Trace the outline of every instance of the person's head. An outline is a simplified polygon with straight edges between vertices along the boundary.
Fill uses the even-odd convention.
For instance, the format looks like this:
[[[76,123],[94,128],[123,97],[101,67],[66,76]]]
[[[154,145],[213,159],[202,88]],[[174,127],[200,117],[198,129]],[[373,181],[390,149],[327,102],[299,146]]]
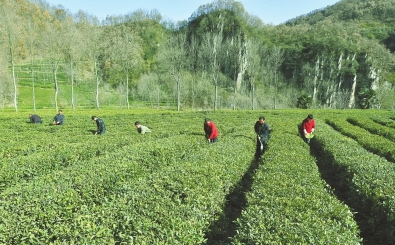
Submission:
[[[135,122],[135,127],[138,128],[142,127],[141,126],[141,123],[138,121]]]
[[[209,124],[211,120],[209,118],[205,118],[205,119],[204,123],[207,124]]]
[[[307,117],[308,122],[309,121],[313,119],[313,115],[311,114],[310,113]]]
[[[58,113],[59,115],[62,114],[62,110],[59,110]]]
[[[97,120],[97,116],[92,116],[91,119],[95,121]]]
[[[262,124],[264,123],[265,119],[265,117],[264,116],[260,116],[259,119],[259,123]]]

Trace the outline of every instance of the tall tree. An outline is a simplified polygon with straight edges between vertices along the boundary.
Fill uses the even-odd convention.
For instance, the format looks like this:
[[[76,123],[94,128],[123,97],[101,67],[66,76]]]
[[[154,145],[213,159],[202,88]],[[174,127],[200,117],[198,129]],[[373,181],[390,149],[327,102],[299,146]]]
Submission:
[[[274,100],[274,109],[277,109],[278,85],[279,81],[278,75],[279,76],[280,71],[280,67],[282,64],[284,60],[284,51],[280,48],[282,47],[274,46],[270,53],[269,60],[269,61],[272,73],[273,73],[275,89]]]
[[[61,27],[60,23],[55,20],[53,23],[47,24],[45,31],[44,30],[42,41],[45,47],[51,66],[51,71],[53,76],[54,82],[54,98],[55,110],[58,111],[58,95],[59,91],[58,72],[60,65],[64,62],[63,57],[62,50],[64,46],[63,43],[64,39],[62,36]]]
[[[259,43],[255,39],[251,39],[247,41],[246,50],[246,60],[247,62],[246,69],[248,76],[251,94],[251,109],[254,110],[255,108],[255,94],[256,80],[260,70],[261,70],[261,61],[262,63],[261,57],[259,53],[262,52],[262,53],[266,53],[266,47],[264,46],[260,49]]]
[[[214,111],[216,111],[218,106],[218,95],[219,75],[221,71],[221,66],[225,60],[224,55],[223,33],[224,23],[222,17],[220,13],[218,20],[217,26],[210,32],[205,33],[204,39],[202,43],[202,48],[205,58],[205,62],[207,62],[207,66],[208,71],[212,76],[214,87]]]
[[[3,33],[4,40],[6,44],[7,50],[6,54],[8,54],[7,59],[11,67],[12,74],[12,78],[14,90],[13,101],[15,111],[18,111],[18,92],[17,81],[15,71],[15,64],[17,53],[17,48],[18,43],[21,39],[22,35],[22,29],[21,25],[18,25],[20,19],[16,13],[16,6],[7,1],[2,2],[4,3],[0,3],[0,14],[2,22],[1,26],[1,30]]]
[[[81,36],[81,34],[77,28],[77,26],[73,19],[74,18],[69,17],[64,20],[63,25],[64,46],[63,48],[66,62],[68,63],[68,73],[70,81],[71,91],[71,105],[73,110],[75,110],[76,105],[74,93],[75,73],[76,69],[75,67],[77,63],[80,59],[83,51],[83,42]]]
[[[121,67],[124,73],[125,81],[125,100],[127,108],[130,109],[129,98],[129,82],[130,76],[134,69],[138,69],[142,63],[141,51],[141,47],[139,43],[138,37],[130,30],[124,25],[122,25],[119,31],[118,35],[112,37],[112,45],[110,48],[110,57],[112,62],[117,66]]]
[[[242,61],[243,63],[242,57],[244,57],[244,55],[242,55],[241,38],[240,34],[238,34],[238,35],[230,37],[226,42],[226,57],[225,61],[226,67],[225,69],[232,80],[233,82],[233,104],[232,106],[234,111],[236,108],[236,95],[240,87],[239,82],[238,84],[239,78],[239,72],[241,65]]]
[[[101,69],[103,61],[105,47],[107,44],[102,40],[107,40],[103,36],[104,30],[100,24],[99,20],[95,17],[90,17],[85,13],[79,10],[78,17],[78,27],[80,31],[82,42],[89,45],[83,45],[84,49],[84,54],[86,55],[86,59],[90,67],[92,67],[90,70],[92,73],[95,85],[95,101],[96,109],[100,109],[100,85],[102,81],[103,73],[103,69]]]
[[[192,35],[187,46],[188,58],[189,64],[188,62],[189,67],[189,71],[190,71],[192,76],[191,83],[191,91],[190,89],[191,97],[191,108],[192,110],[196,107],[195,106],[196,87],[198,72],[201,67],[200,62],[201,55],[200,57],[199,53],[200,55],[199,44],[196,35]]]
[[[177,33],[170,35],[166,41],[161,52],[163,54],[168,67],[169,67],[169,71],[172,77],[176,83],[177,91],[177,111],[180,111],[181,105],[181,85],[182,75],[186,66],[187,55],[186,48],[186,37],[185,33],[181,32],[177,32]]]

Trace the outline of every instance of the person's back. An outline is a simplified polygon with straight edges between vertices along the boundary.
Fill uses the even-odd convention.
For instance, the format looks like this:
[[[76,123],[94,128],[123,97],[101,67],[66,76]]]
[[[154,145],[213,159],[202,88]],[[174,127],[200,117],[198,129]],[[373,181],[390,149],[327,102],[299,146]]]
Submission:
[[[139,133],[143,134],[147,133],[151,133],[151,131],[147,126],[141,125],[139,129],[138,128]]]
[[[29,115],[30,119],[30,122],[33,123],[42,123],[40,116],[39,116],[35,114],[33,115]]]
[[[97,118],[96,122],[97,126],[98,133],[100,134],[104,134],[106,130],[104,122],[101,118]]]

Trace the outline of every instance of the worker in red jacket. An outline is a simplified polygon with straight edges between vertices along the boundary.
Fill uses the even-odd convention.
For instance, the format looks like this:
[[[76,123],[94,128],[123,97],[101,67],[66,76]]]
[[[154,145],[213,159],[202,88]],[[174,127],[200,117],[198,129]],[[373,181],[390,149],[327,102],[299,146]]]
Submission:
[[[216,126],[213,121],[212,122],[209,118],[205,118],[204,126],[205,136],[208,140],[209,143],[213,143],[217,142],[217,138],[219,134],[217,129]]]
[[[303,120],[302,125],[302,127],[304,138],[306,142],[306,143],[310,143],[310,140],[313,136],[313,134],[315,130],[315,122],[312,114],[310,114]]]

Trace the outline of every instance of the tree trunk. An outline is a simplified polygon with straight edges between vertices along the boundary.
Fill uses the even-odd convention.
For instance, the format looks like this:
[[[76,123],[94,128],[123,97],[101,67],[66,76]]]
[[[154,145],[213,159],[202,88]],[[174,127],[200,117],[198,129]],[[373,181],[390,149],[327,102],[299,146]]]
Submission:
[[[355,93],[357,80],[357,76],[355,73],[353,81],[352,90],[350,97],[350,99],[348,107],[350,108],[354,108],[355,104]],[[354,53],[352,60],[353,62],[355,59],[356,53],[355,55]]]
[[[129,85],[129,81],[128,74],[129,76],[128,70],[127,68],[126,75],[126,99],[127,109],[130,109],[129,100],[129,87],[128,83]]]
[[[319,69],[320,59],[318,58],[316,62],[315,70],[315,74],[313,84],[313,102],[314,106],[316,104],[317,96],[317,82],[319,74]]]
[[[217,95],[218,91],[217,84],[215,81],[215,91],[214,106],[214,111],[218,110],[217,109]]]
[[[57,69],[53,69],[53,73],[55,85],[55,96],[54,94],[55,98],[54,96],[55,100],[55,106],[57,112],[58,110],[58,103],[57,99],[58,93],[58,89],[57,74]]]
[[[180,91],[181,87],[180,82],[180,78],[178,78],[177,85],[177,111],[180,111]]]
[[[237,91],[240,91],[241,86],[244,74],[245,74],[247,68],[248,62],[247,64],[247,59],[245,53],[241,52],[241,49],[239,52],[240,68],[240,70],[237,76],[236,84],[237,86]],[[244,48],[246,45],[247,44],[244,44]]]
[[[15,61],[11,60],[12,68],[13,86],[14,84],[14,103],[15,111],[18,111],[17,100],[17,86],[15,72],[15,67],[14,62]],[[13,59],[12,57],[11,59]]]
[[[72,60],[70,58],[70,65],[71,81],[71,101],[72,109],[74,112],[75,108],[74,93],[74,79],[73,64]]]
[[[255,77],[251,78],[252,80],[251,84],[252,84],[251,92],[252,92],[251,98],[251,102],[252,110],[256,109],[255,108],[254,104],[255,88]]]
[[[100,81],[98,76],[98,72],[97,63],[95,59],[94,64],[95,73],[96,81],[96,98],[95,96],[96,104],[96,108],[98,109],[100,108],[99,101],[99,87]]]
[[[277,109],[277,72],[276,70],[274,75],[275,83],[275,88],[274,103],[274,109]]]
[[[31,73],[32,87],[33,107],[33,111],[36,112],[36,108],[35,93],[35,84],[34,75],[34,71],[33,64],[34,66],[33,57],[33,53],[31,49]]]

